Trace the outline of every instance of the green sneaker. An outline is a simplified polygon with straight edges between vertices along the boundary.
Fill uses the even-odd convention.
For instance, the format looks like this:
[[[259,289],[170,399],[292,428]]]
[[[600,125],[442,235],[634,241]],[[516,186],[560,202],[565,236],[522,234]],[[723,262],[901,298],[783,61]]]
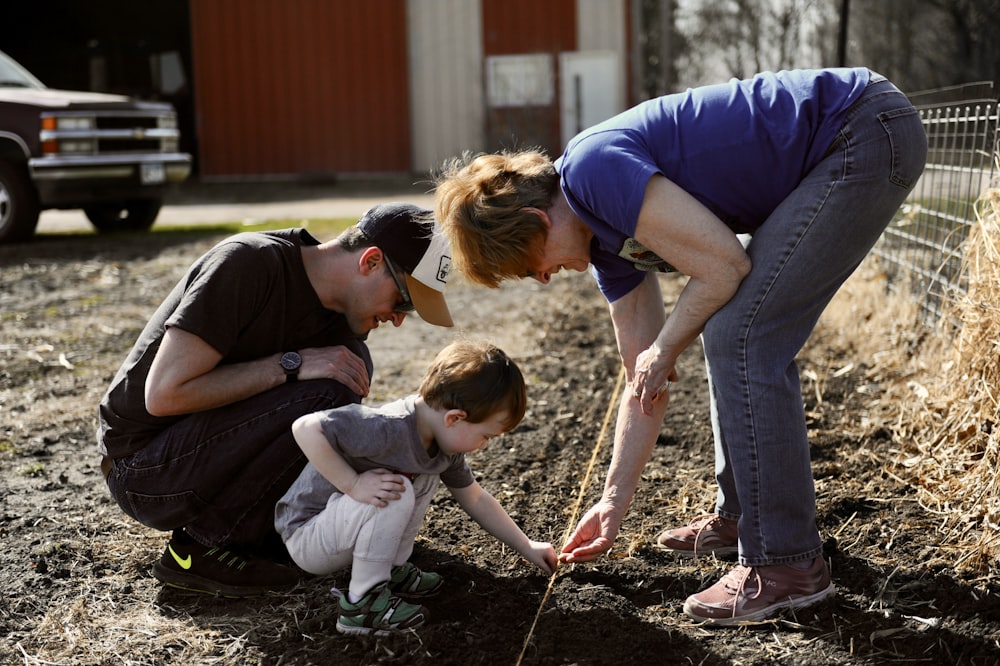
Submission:
[[[402,565],[393,567],[388,585],[391,592],[398,595],[413,598],[424,598],[432,596],[440,590],[444,583],[443,577],[436,573],[430,572],[424,572],[414,565],[408,562]]]
[[[408,603],[390,593],[387,583],[383,583],[375,587],[362,597],[357,604],[350,603],[346,593],[341,596],[339,602],[339,615],[336,625],[337,631],[346,634],[385,636],[393,632],[417,628],[429,618],[429,612],[422,606]]]

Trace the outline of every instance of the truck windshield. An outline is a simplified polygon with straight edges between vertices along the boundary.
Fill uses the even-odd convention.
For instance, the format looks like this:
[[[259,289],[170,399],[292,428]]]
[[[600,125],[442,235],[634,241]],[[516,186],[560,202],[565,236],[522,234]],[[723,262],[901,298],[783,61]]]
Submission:
[[[15,61],[4,53],[0,51],[0,87],[17,87],[42,89],[46,87],[41,82]]]

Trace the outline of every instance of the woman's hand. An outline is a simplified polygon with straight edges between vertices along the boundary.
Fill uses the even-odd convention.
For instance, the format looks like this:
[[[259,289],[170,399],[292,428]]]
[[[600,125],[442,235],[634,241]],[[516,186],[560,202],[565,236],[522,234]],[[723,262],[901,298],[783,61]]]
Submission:
[[[358,475],[356,483],[344,493],[362,504],[369,504],[380,508],[387,506],[389,502],[400,499],[405,489],[405,484],[401,475],[386,469],[380,468],[366,471]]]
[[[679,377],[669,358],[665,357],[655,343],[638,355],[632,385],[633,389],[632,396],[639,401],[642,412],[647,415],[651,413],[652,404],[665,400],[669,401],[669,390],[671,383],[679,381]]]
[[[579,522],[571,537],[563,547],[558,561],[570,563],[592,561],[610,550],[617,535],[620,522],[614,507],[602,500],[593,506]]]

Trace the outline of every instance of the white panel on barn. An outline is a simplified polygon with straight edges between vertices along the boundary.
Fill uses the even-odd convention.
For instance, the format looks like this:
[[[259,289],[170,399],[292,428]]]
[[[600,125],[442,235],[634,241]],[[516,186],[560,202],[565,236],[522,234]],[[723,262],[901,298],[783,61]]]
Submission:
[[[620,57],[615,52],[566,52],[560,54],[560,116],[561,138],[563,147],[577,133],[610,117],[623,110],[622,79]]]
[[[553,67],[551,54],[536,54],[493,56],[486,58],[487,82],[487,97],[490,108],[507,107],[548,106],[553,104],[555,92]]]
[[[467,0],[408,0],[410,91],[412,127],[412,167],[415,172],[434,171],[447,159],[468,150],[484,150],[484,112],[482,64],[483,56],[480,3]]]
[[[626,30],[625,13],[628,0],[577,0],[577,51],[613,51],[624,57],[626,47]]]

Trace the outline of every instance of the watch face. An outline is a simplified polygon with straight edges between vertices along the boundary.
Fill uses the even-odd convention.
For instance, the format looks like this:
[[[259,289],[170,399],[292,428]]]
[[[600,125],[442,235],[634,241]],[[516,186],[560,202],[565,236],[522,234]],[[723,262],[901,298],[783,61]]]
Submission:
[[[296,371],[300,368],[302,361],[301,356],[295,352],[286,352],[281,358],[280,363],[283,369],[287,372],[292,372]]]

